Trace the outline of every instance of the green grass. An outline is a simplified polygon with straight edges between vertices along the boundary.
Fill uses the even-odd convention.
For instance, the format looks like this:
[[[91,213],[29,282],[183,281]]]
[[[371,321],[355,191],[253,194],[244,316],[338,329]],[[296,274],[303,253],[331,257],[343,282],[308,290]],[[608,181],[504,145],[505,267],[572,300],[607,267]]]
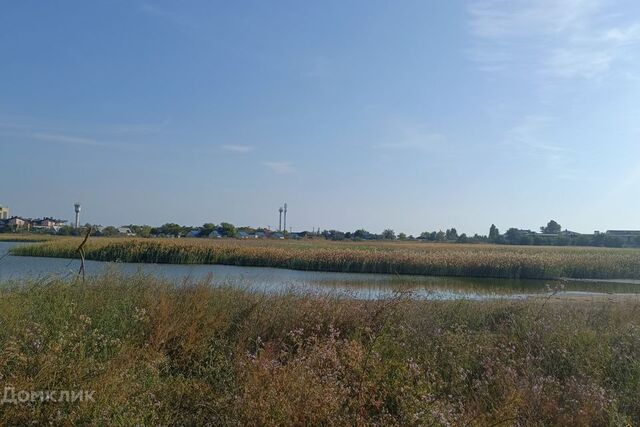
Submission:
[[[84,284],[67,282],[25,282],[0,285],[0,384],[20,390],[94,390],[95,402],[38,402],[0,405],[0,425],[53,424],[82,425],[396,425],[639,425],[640,417],[640,305],[636,302],[603,303],[543,301],[497,302],[424,302],[399,297],[381,301],[356,301],[333,296],[257,294],[198,282],[174,286],[146,277],[101,276]]]
[[[363,242],[329,242],[322,240],[292,242],[288,241],[253,241],[194,239],[157,239],[91,238],[86,247],[86,259],[109,261],[188,264],[221,264],[285,268],[301,270],[449,276],[547,279],[558,278],[602,279],[640,279],[640,250],[567,247],[546,247],[448,244]],[[77,257],[76,249],[81,241],[78,237],[13,248],[12,253],[18,255],[60,257]]]

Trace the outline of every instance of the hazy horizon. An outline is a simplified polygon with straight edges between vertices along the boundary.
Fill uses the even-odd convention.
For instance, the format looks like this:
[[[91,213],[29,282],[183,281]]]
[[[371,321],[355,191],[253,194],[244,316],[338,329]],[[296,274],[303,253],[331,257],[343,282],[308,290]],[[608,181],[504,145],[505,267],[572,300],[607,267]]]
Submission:
[[[109,225],[178,223],[191,226],[209,222],[277,228],[278,208],[285,201],[289,206],[288,225],[295,230],[325,229],[382,231],[385,227],[410,234],[456,227],[459,233],[487,234],[492,222],[504,231],[511,227],[537,229],[552,218],[570,230],[586,233],[611,229],[639,229],[640,138],[640,3],[631,1],[585,0],[407,2],[233,3],[198,1],[180,2],[111,1],[9,2],[0,16],[0,168],[3,172],[0,205],[10,207],[12,216],[73,218],[73,202],[82,202],[81,221]]]

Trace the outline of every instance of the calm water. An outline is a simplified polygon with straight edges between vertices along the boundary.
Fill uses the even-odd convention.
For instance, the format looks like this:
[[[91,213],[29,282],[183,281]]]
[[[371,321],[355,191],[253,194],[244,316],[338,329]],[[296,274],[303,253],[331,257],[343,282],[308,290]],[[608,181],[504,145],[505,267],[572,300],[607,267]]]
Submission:
[[[201,279],[211,276],[215,282],[244,288],[269,292],[282,292],[292,290],[306,292],[334,292],[347,294],[355,298],[373,299],[390,296],[399,291],[411,292],[415,297],[433,299],[467,299],[520,298],[547,293],[547,285],[554,285],[553,281],[438,277],[318,272],[313,272],[257,267],[242,267],[218,265],[191,265],[114,263],[86,261],[87,275],[96,275],[110,270],[128,274],[144,273],[171,280],[182,280],[186,277]],[[74,277],[79,269],[79,261],[58,258],[19,257],[7,255],[0,262],[0,281],[28,278]],[[640,284],[584,282],[570,282],[565,288],[565,294],[593,294],[608,293],[640,295]],[[18,243],[0,242],[0,257]]]

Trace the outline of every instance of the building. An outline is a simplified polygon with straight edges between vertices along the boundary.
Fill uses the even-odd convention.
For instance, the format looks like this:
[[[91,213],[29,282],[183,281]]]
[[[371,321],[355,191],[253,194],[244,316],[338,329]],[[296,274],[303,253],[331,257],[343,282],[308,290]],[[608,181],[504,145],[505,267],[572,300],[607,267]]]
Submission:
[[[631,244],[640,241],[640,230],[607,230],[605,234],[610,237],[614,237],[618,239],[624,243],[622,244]]]
[[[22,229],[30,229],[31,227],[31,221],[27,219],[15,216],[10,218],[9,219],[6,223],[8,226],[15,230]]]
[[[4,220],[9,219],[9,208],[7,207],[0,206],[0,220]]]
[[[135,236],[135,233],[128,227],[121,227],[117,228],[118,233],[123,235],[130,236]]]
[[[33,229],[44,229],[53,230],[57,231],[61,226],[63,226],[66,221],[54,219],[55,218],[46,217],[42,219],[37,219],[33,221]]]

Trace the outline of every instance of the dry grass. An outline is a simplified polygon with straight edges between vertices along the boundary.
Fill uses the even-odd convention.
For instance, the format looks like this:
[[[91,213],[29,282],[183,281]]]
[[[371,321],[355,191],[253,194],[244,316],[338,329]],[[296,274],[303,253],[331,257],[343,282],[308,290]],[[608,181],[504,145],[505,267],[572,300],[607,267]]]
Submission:
[[[0,233],[0,242],[43,242],[55,239],[60,238],[59,236],[50,235],[46,234],[32,234]]]
[[[20,283],[0,288],[0,383],[21,390],[95,389],[95,402],[2,404],[0,412],[0,424],[135,425],[491,425],[638,425],[640,421],[640,307],[637,302],[612,303],[472,302],[424,302],[400,298],[378,301],[357,301],[328,296],[254,294],[228,288],[212,288],[209,283],[184,284],[178,287],[149,278],[105,276],[90,280],[85,286],[69,283]]]
[[[250,266],[263,266],[304,270],[452,276],[547,279],[553,278],[640,279],[640,249],[622,249],[513,246],[367,242],[330,242],[322,240],[304,241],[244,241],[234,240],[93,238],[86,247],[86,259],[109,261],[189,264],[224,264]],[[79,239],[68,238],[12,249],[15,255],[66,257],[75,257]]]

